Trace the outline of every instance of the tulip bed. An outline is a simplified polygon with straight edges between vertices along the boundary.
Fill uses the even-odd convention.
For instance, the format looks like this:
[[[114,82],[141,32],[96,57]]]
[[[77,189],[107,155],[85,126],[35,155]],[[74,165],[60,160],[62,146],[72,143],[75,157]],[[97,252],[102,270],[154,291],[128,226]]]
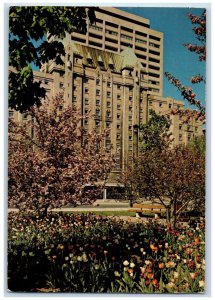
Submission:
[[[125,293],[190,293],[205,292],[205,260],[204,225],[200,224],[196,227],[182,226],[172,230],[170,226],[162,225],[155,221],[147,222],[138,221],[134,223],[118,219],[96,216],[92,214],[84,215],[51,215],[41,219],[36,216],[23,216],[19,214],[10,214],[8,221],[8,287],[11,291],[52,292]]]

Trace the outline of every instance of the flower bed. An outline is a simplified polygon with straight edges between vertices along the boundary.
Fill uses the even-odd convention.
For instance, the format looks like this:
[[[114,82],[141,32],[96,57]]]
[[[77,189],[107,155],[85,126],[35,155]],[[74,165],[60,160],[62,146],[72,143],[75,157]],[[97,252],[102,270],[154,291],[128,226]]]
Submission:
[[[175,230],[155,222],[145,223],[141,222],[133,223],[87,214],[89,215],[61,215],[49,216],[43,219],[18,215],[9,215],[8,248],[8,288],[13,291],[97,292],[142,293],[190,293],[203,292],[205,285],[205,261],[204,226],[200,224],[199,228],[181,227]]]

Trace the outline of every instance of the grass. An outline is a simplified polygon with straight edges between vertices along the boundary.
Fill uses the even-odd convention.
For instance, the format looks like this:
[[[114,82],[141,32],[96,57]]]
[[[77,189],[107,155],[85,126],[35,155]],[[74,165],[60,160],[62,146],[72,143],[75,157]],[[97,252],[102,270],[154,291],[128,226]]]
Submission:
[[[74,215],[81,214],[86,214],[93,213],[94,215],[107,216],[122,216],[135,217],[135,212],[124,211],[120,211],[121,210],[117,211],[95,211],[89,212],[91,211],[85,211],[65,212],[63,213],[70,214],[76,214]]]

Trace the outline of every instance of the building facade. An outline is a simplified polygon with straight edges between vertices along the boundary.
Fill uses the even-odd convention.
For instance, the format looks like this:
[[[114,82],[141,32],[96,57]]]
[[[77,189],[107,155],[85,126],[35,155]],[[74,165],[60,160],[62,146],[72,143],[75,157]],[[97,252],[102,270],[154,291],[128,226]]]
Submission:
[[[40,72],[34,72],[34,79],[42,82],[42,86],[46,88],[48,97],[53,97],[60,93],[64,94],[65,106],[73,105],[82,111],[83,116],[90,114],[90,118],[84,120],[82,125],[86,130],[102,132],[107,129],[111,129],[103,144],[107,151],[116,154],[116,169],[113,173],[112,179],[117,181],[121,171],[125,169],[127,163],[133,159],[138,154],[140,145],[139,140],[139,126],[146,123],[150,117],[150,109],[153,109],[156,113],[168,116],[171,120],[171,126],[170,130],[174,137],[173,145],[182,143],[186,144],[196,135],[202,135],[202,123],[193,119],[188,124],[184,124],[178,115],[171,115],[170,111],[175,108],[184,109],[183,101],[162,97],[163,73],[163,33],[151,29],[149,20],[112,8],[107,8],[99,8],[96,12],[96,25],[88,25],[88,30],[86,35],[74,32],[71,35],[67,34],[64,43],[66,54],[64,58],[64,66],[60,66],[51,61],[43,66]],[[15,112],[8,112],[13,116],[21,120],[22,116]],[[47,36],[49,40],[55,38]]]

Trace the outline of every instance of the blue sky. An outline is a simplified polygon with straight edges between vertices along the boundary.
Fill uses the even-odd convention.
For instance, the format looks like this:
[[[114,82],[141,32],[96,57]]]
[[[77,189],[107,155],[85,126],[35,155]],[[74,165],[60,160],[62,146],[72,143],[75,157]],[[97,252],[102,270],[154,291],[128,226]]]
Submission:
[[[167,71],[174,75],[176,78],[180,79],[183,85],[192,87],[197,95],[197,98],[203,103],[205,103],[205,86],[203,83],[194,85],[190,83],[190,78],[194,75],[201,74],[205,75],[205,62],[198,62],[198,56],[194,53],[192,53],[185,48],[182,44],[189,43],[198,43],[198,42],[193,31],[192,32],[193,25],[187,16],[189,12],[200,16],[203,10],[199,8],[166,8],[162,7],[157,8],[155,7],[151,8],[147,7],[116,7],[123,10],[146,18],[150,20],[150,28],[160,31],[164,33],[164,59],[163,72]],[[163,96],[168,97],[169,96],[179,100],[183,100],[183,98],[175,87],[168,82],[164,75],[163,82]]]

